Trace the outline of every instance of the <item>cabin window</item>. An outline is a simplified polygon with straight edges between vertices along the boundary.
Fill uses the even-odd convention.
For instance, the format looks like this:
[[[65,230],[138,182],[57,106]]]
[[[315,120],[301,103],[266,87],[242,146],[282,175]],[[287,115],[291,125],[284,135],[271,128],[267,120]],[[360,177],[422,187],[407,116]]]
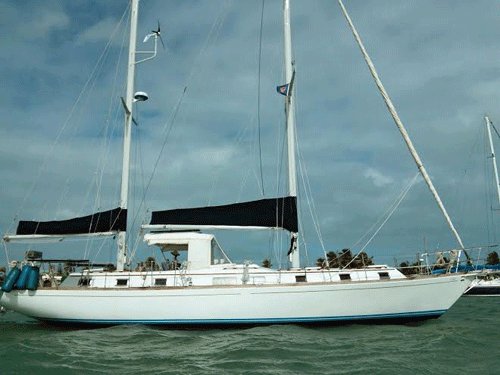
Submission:
[[[89,286],[90,284],[91,279],[89,278],[80,278],[78,282],[78,286]]]
[[[128,279],[117,279],[116,282],[116,286],[127,286],[128,282]]]
[[[222,249],[215,239],[212,239],[211,246],[211,263],[212,265],[219,264],[231,263]]]
[[[295,276],[296,282],[306,282],[307,280],[306,281],[306,276],[304,275],[297,275]]]
[[[167,279],[165,278],[158,278],[156,279],[155,280],[155,286],[166,286],[167,282]]]
[[[380,272],[378,273],[379,275],[380,280],[390,279],[389,273],[387,272]]]
[[[342,281],[351,280],[351,278],[350,274],[339,274],[340,280]]]

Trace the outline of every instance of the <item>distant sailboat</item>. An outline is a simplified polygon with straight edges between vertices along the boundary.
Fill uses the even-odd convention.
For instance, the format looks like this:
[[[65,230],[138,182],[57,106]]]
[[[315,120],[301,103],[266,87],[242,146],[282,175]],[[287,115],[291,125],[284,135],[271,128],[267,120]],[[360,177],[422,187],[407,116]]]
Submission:
[[[500,139],[500,135],[496,129],[493,125],[488,116],[485,116],[486,129],[486,133],[488,137],[488,141],[490,152],[489,158],[491,159],[492,167],[494,176],[496,196],[497,198],[497,211],[500,210],[500,179],[496,159],[495,149],[494,146],[492,134],[492,128]]]
[[[125,115],[121,200],[118,208],[68,220],[47,222],[20,221],[15,235],[5,235],[4,241],[60,240],[82,236],[117,236],[117,255],[116,270],[93,269],[80,263],[81,271],[70,273],[59,286],[40,286],[37,270],[43,259],[42,253],[28,252],[22,268],[12,267],[3,288],[0,304],[10,309],[42,321],[59,324],[107,325],[136,323],[172,326],[200,326],[278,324],[287,323],[318,324],[359,321],[364,322],[407,321],[437,318],[447,311],[470,285],[471,277],[460,273],[407,277],[393,267],[382,265],[358,269],[335,269],[315,267],[301,267],[298,242],[299,228],[297,216],[297,184],[295,158],[295,100],[293,83],[295,75],[292,53],[289,0],[283,2],[284,26],[285,89],[279,92],[284,93],[287,132],[289,192],[287,196],[219,206],[153,211],[150,224],[143,226],[145,244],[159,247],[161,252],[174,255],[174,262],[162,268],[134,271],[127,270],[127,251],[126,246],[128,189],[134,80],[136,60],[136,32],[139,0],[132,0],[127,93],[124,101]],[[248,263],[241,264],[233,263],[221,248],[213,235],[199,230],[221,229],[284,230],[290,233],[290,269],[275,270]],[[459,253],[463,253],[463,246],[405,130],[363,47],[364,55],[390,109],[410,151],[459,243]],[[186,254],[186,262],[179,264],[176,257],[181,253]],[[359,38],[341,2],[339,2],[359,42]],[[151,35],[156,46],[159,30]]]
[[[475,279],[464,294],[470,296],[500,296],[500,268],[492,269],[495,267],[489,267],[486,264],[483,269],[484,270],[484,274]],[[496,203],[497,206],[496,213],[500,213],[500,183],[493,140],[492,133],[492,128],[499,137],[500,136],[494,127],[488,116],[485,116],[485,126],[488,142],[490,154],[488,156],[491,160],[495,184],[496,189],[495,190],[498,201]],[[491,207],[492,211],[495,208]]]

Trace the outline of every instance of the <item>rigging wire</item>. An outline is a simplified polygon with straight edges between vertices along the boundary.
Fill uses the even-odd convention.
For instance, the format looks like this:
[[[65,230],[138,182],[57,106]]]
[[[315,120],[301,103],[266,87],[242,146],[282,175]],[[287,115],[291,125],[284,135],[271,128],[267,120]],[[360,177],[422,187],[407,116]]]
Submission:
[[[287,189],[282,183],[283,179],[282,179],[285,157],[287,136],[286,138],[286,124],[283,117],[281,117],[278,126],[278,134],[276,138],[276,143],[275,147],[276,151],[276,179],[275,183],[276,189],[276,196],[280,196],[286,193],[281,189]],[[274,231],[274,237],[272,242],[273,246],[273,251],[275,259],[278,259],[280,266],[282,262],[281,258],[284,253],[281,249],[284,247],[284,236],[277,231]],[[281,66],[281,77],[284,77],[285,73],[285,68],[283,63]],[[286,258],[283,263],[286,263]]]
[[[108,113],[106,117],[106,125],[104,131],[104,138],[102,146],[103,151],[102,152],[103,155],[97,168],[99,172],[97,186],[97,190],[98,192],[102,191],[102,185],[105,167],[109,159],[110,149],[111,149],[110,145],[117,127],[119,114],[121,108],[115,105],[115,93],[118,92],[117,87],[118,85],[119,69],[126,43],[126,33],[123,34],[120,51],[118,57],[115,70],[112,87],[108,109]],[[96,198],[95,207],[96,208],[100,205]],[[115,124],[112,128],[109,124]],[[111,117],[115,120],[110,121]],[[121,88],[124,89],[125,85]],[[113,107],[114,109],[114,116],[113,113]]]
[[[276,138],[276,145],[275,149],[277,150],[276,157],[277,162],[276,165],[276,196],[282,196],[281,187],[281,176],[283,172],[283,167],[285,156],[286,132],[286,127],[284,125],[283,119],[281,119],[278,128],[278,135]],[[283,247],[283,237],[279,231],[272,231],[272,238],[270,241],[270,249],[273,249],[273,257],[278,260],[279,266],[281,269],[282,261],[281,257],[285,254],[281,250]],[[285,129],[285,132],[282,133],[282,129]]]
[[[46,153],[35,177],[10,225],[8,232],[10,232],[20,214],[23,210],[28,198],[33,192],[46,168],[49,158],[49,156],[53,154],[56,147],[60,142],[61,138],[68,128],[70,124],[78,123],[80,121],[73,121],[76,116],[82,117],[84,112],[80,107],[84,106],[84,102],[88,103],[90,95],[84,96],[94,89],[98,76],[102,70],[105,60],[111,49],[111,45],[127,14],[130,6],[130,3],[124,11],[119,21],[115,27],[89,75],[72,106],[65,120],[59,130],[47,153]],[[69,184],[71,179],[67,177],[63,191],[58,200],[57,208],[56,212],[58,212],[69,190]],[[82,202],[88,201],[88,197],[94,183],[90,182],[85,198]],[[90,243],[96,239],[90,237],[86,242],[87,244],[84,253],[87,254]],[[48,211],[47,206],[50,202],[46,202],[41,211],[47,215]],[[28,248],[34,242],[27,242]],[[75,129],[70,140],[76,135]],[[79,212],[83,212],[83,206]]]
[[[274,256],[278,261],[281,267],[281,257],[279,256],[283,254],[283,252],[279,250],[282,249],[283,241],[283,236],[279,235],[277,231],[275,231],[275,234],[272,239],[269,243],[270,245],[274,244]],[[277,197],[284,195],[279,193],[280,189],[279,183],[280,171],[281,170],[280,166],[282,163],[284,156],[284,142],[287,137],[283,137],[283,146],[280,154],[279,140],[282,136],[277,136],[277,142],[278,144],[276,148],[278,151],[278,155],[281,154],[281,158],[278,158],[277,169],[278,174],[277,177],[276,190],[277,188]],[[277,198],[275,202],[275,213],[276,211],[275,220],[277,227],[279,224],[279,219],[280,215],[278,211],[279,198]],[[281,130],[283,126],[283,122],[281,122],[279,129],[279,134],[281,134]],[[281,217],[284,218],[284,205],[282,208]],[[279,245],[275,240],[277,237],[279,240]],[[268,250],[271,251],[271,246]]]
[[[350,265],[364,250],[371,242],[376,236],[386,223],[392,216],[413,186],[417,180],[421,172],[417,172],[407,185],[401,192],[397,199],[391,205],[386,211],[379,219],[351,248],[353,248],[359,244],[374,228],[379,222],[380,224],[378,227],[366,242],[352,259],[351,261],[346,264],[343,268],[344,269]]]
[[[471,148],[468,153],[466,161],[463,163],[466,167],[464,168],[463,173],[459,181],[459,183],[455,184],[455,188],[453,192],[453,196],[460,198],[460,204],[457,211],[457,217],[462,218],[469,216],[464,214],[466,208],[465,205],[466,201],[464,191],[464,186],[471,186],[471,180],[475,178],[471,173],[471,171],[478,171],[478,162],[477,157],[482,151],[482,149],[480,153],[480,146],[483,142],[484,130],[483,131],[484,125],[477,128],[475,137]],[[459,222],[463,225],[463,219]]]
[[[256,115],[254,114],[249,122],[251,124],[255,124],[257,121],[257,126],[251,130],[250,139],[254,140],[251,146],[251,149],[248,155],[258,155],[259,161],[259,167],[247,170],[242,180],[240,185],[238,197],[235,201],[240,201],[244,189],[247,185],[251,173],[253,174],[260,193],[263,197],[265,194],[262,150],[261,125],[261,86],[262,73],[261,75],[262,58],[263,22],[265,0],[262,1],[260,20],[260,24],[259,45],[257,63],[257,106]],[[211,185],[208,201],[208,205],[210,205],[218,182],[221,176],[220,175],[221,167],[216,167],[216,172],[212,174]],[[243,143],[248,132],[249,128],[246,125],[241,131],[240,129],[235,137],[236,142],[238,146]]]
[[[120,108],[114,104],[116,104],[115,98],[118,91],[118,87],[119,75],[122,58],[126,43],[126,33],[123,33],[122,39],[117,61],[115,65],[115,69],[107,113],[105,120],[105,126],[102,132],[104,134],[101,146],[100,158],[97,165],[96,170],[95,186],[96,194],[94,202],[93,212],[100,212],[102,205],[101,200],[105,168],[109,160],[109,156],[111,152],[111,147],[110,147],[114,134],[119,123],[118,118],[120,112]],[[85,251],[86,256],[90,256],[90,252],[96,240],[95,238],[89,238]],[[104,240],[94,258],[95,259],[104,245]],[[91,186],[89,186],[87,197],[90,195],[91,190]],[[86,198],[83,202],[87,201]],[[124,90],[124,84],[122,88]]]
[[[85,198],[81,200],[82,204],[79,211],[80,214],[85,211],[86,203],[90,201],[91,194],[95,187],[95,195],[93,207],[93,212],[97,212],[101,206],[101,202],[102,180],[107,159],[110,153],[110,149],[109,145],[111,138],[109,134],[110,124],[110,120],[112,117],[112,111],[114,107],[113,101],[117,88],[118,75],[119,67],[124,47],[125,33],[123,35],[118,61],[115,65],[115,74],[109,97],[108,111],[104,121],[105,125],[103,130],[100,132],[105,135],[102,137],[100,157],[98,160],[94,179],[89,182]],[[98,82],[101,73],[104,67],[105,60],[103,58],[98,69],[93,74],[91,87],[87,91],[92,92]],[[123,17],[128,14],[128,6],[120,21],[115,28],[109,39],[110,42],[114,41],[115,35],[122,26],[126,17]],[[88,105],[81,104],[80,116],[82,119],[85,112],[84,108]],[[86,103],[90,103],[91,95],[87,95],[86,99]],[[109,47],[105,55],[108,57],[111,49]],[[115,121],[118,111],[115,110]],[[116,122],[112,122],[115,124],[116,128]]]
[[[494,131],[499,139],[500,139],[500,134],[498,130],[496,128],[493,123],[491,123],[491,127],[495,130]]]
[[[259,44],[258,59],[258,86],[257,101],[258,137],[259,155],[259,159],[261,186],[262,196],[265,196],[265,191],[263,173],[262,157],[261,134],[261,72],[262,43],[263,27],[263,22],[264,14],[265,0],[262,0],[261,12],[260,23]]]
[[[443,203],[416,150],[390,98],[381,81],[370,57],[367,52],[357,31],[354,26],[350,17],[347,12],[342,0],[338,0],[339,5],[359,48],[368,67],[371,75],[376,85],[378,90],[383,98],[388,110],[403,138],[407,147],[411,154],[414,161],[425,180],[426,184],[434,198],[446,221],[460,248],[464,249],[463,242],[450,217]],[[468,252],[464,250],[465,257],[469,260]]]
[[[312,221],[315,230],[324,253],[326,254],[325,248],[317,214],[317,211],[315,206],[311,187],[307,167],[302,154],[298,138],[297,130],[295,136],[296,149],[298,158],[299,172],[303,188],[303,192]],[[306,239],[305,231],[302,224],[301,215],[298,214],[302,212],[302,210],[297,210],[297,213],[299,221],[299,228],[301,228],[301,232],[302,242],[304,245],[306,261],[309,262],[308,252],[308,243]],[[295,93],[297,93],[297,89],[295,87]]]
[[[140,201],[137,212],[140,212],[146,201],[146,197],[166,146],[170,137],[170,135],[176,122],[177,117],[189,87],[195,74],[198,70],[197,68],[209,44],[218,36],[228,11],[228,2],[226,2],[225,6],[217,16],[210,30],[198,55],[196,56],[184,85],[182,92],[168,120],[164,124],[162,129],[163,135],[163,142],[154,164],[153,165],[153,169],[145,186],[144,192]],[[133,260],[138,249],[139,244],[138,240],[140,236],[137,236],[137,240],[131,252],[129,259],[129,264]],[[148,210],[145,211],[143,218],[144,219],[148,212]]]
[[[299,142],[298,131],[296,131],[295,136],[295,140],[297,153],[299,164],[300,177],[302,182],[303,189],[307,204],[313,225],[315,231],[321,246],[324,255],[326,260],[326,250],[321,230],[320,221],[317,213],[318,211],[315,204],[312,191],[309,175],[305,161],[305,159],[303,156]],[[303,229],[302,237],[306,252],[306,259],[308,259],[308,248],[307,243],[305,239],[305,234]],[[296,98],[298,95],[297,84],[295,86],[295,91],[294,91]],[[296,99],[296,103],[300,106],[300,101]]]
[[[166,124],[167,126],[165,130],[166,133],[159,153],[153,166],[153,170],[147,183],[143,196],[139,205],[138,213],[145,202],[146,195],[150,187],[161,158],[163,152],[165,148],[174,123],[188,88],[186,85],[179,99],[169,120]],[[136,248],[131,256],[132,259],[135,254]]]
[[[239,191],[238,196],[235,203],[239,202],[242,200],[243,192],[250,175],[251,175],[252,171],[252,169],[247,169],[247,170],[240,184],[240,188]]]
[[[6,241],[2,241],[3,243],[4,250],[7,263],[7,265],[11,265],[10,264],[9,254]]]
[[[284,184],[282,187],[282,179],[284,164],[286,148],[286,143],[287,139],[286,134],[286,125],[283,117],[281,117],[278,128],[278,135],[276,138],[276,161],[277,159],[276,168],[276,196],[281,196],[286,193],[281,190],[285,188]],[[281,250],[284,245],[284,241],[283,236],[278,231],[274,231],[275,235],[274,236],[276,240],[272,241],[274,248],[274,257],[279,260],[280,266],[282,262],[280,257],[284,254]],[[282,66],[281,76],[284,76],[284,67]]]
[[[126,8],[119,22],[113,31],[103,51],[99,57],[92,71],[69,112],[67,117],[59,131],[55,139],[52,143],[39,168],[38,167],[38,172],[32,184],[28,190],[22,201],[19,209],[14,217],[11,225],[7,231],[10,232],[19,215],[23,210],[28,198],[33,192],[42,174],[46,167],[48,160],[48,156],[54,152],[55,147],[59,142],[65,130],[70,123],[70,121],[75,113],[78,105],[83,97],[84,93],[88,91],[89,86],[92,82],[97,70],[101,64],[109,49],[114,36],[126,15],[130,6],[130,3]]]
[[[221,177],[221,172],[224,166],[220,164],[214,168],[214,172],[212,175],[210,193],[208,194],[207,205],[210,206],[218,183]],[[254,123],[254,118],[251,119],[247,125],[240,129],[234,138],[234,143],[236,144],[236,148],[239,150],[247,138],[251,139],[253,135],[248,136],[249,128],[249,124]],[[240,201],[249,176],[252,172],[254,173],[257,181],[257,185],[260,187],[259,177],[255,174],[255,170],[253,168],[249,168],[243,178],[241,182],[238,196],[236,200],[238,202]],[[254,151],[252,148],[248,155],[253,155]]]
[[[316,207],[313,196],[309,177],[306,164],[305,165],[304,159],[299,146],[297,146],[298,156],[299,162],[299,166],[301,173],[302,184],[304,189],[304,192],[314,228],[318,237],[322,250],[326,258],[326,249],[324,243]]]
[[[63,200],[64,201],[69,190],[69,185],[71,178],[68,176],[65,180],[65,181],[62,192],[58,200],[55,213],[59,212],[63,204]]]

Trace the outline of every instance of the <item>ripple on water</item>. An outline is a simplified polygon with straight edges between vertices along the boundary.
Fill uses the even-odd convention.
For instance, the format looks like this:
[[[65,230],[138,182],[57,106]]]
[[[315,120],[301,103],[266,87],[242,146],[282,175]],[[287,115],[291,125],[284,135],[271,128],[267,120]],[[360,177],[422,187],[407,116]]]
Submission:
[[[28,373],[103,374],[108,373],[131,374],[326,374],[454,374],[459,372],[470,374],[486,374],[500,367],[500,351],[498,341],[500,334],[500,299],[470,298],[462,298],[453,309],[442,318],[415,325],[357,325],[315,328],[290,325],[258,327],[246,329],[172,330],[136,325],[91,329],[63,330],[45,326],[14,313],[0,315],[0,374]]]

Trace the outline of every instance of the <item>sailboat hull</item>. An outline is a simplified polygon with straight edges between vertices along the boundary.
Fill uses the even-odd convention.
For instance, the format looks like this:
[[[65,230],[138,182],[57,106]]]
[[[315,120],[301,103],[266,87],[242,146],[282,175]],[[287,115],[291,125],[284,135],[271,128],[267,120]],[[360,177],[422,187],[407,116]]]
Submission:
[[[143,324],[173,326],[202,326],[278,324],[294,323],[299,324],[332,324],[356,322],[376,322],[421,320],[438,317],[447,311],[470,285],[470,280],[462,275],[370,282],[299,284],[294,285],[210,287],[104,289],[42,289],[35,291],[13,291],[2,295],[0,302],[6,308],[46,322],[68,325],[96,325]]]
[[[500,278],[490,279],[492,280],[484,279],[477,279],[473,281],[471,287],[466,291],[464,295],[469,296],[500,296]]]

